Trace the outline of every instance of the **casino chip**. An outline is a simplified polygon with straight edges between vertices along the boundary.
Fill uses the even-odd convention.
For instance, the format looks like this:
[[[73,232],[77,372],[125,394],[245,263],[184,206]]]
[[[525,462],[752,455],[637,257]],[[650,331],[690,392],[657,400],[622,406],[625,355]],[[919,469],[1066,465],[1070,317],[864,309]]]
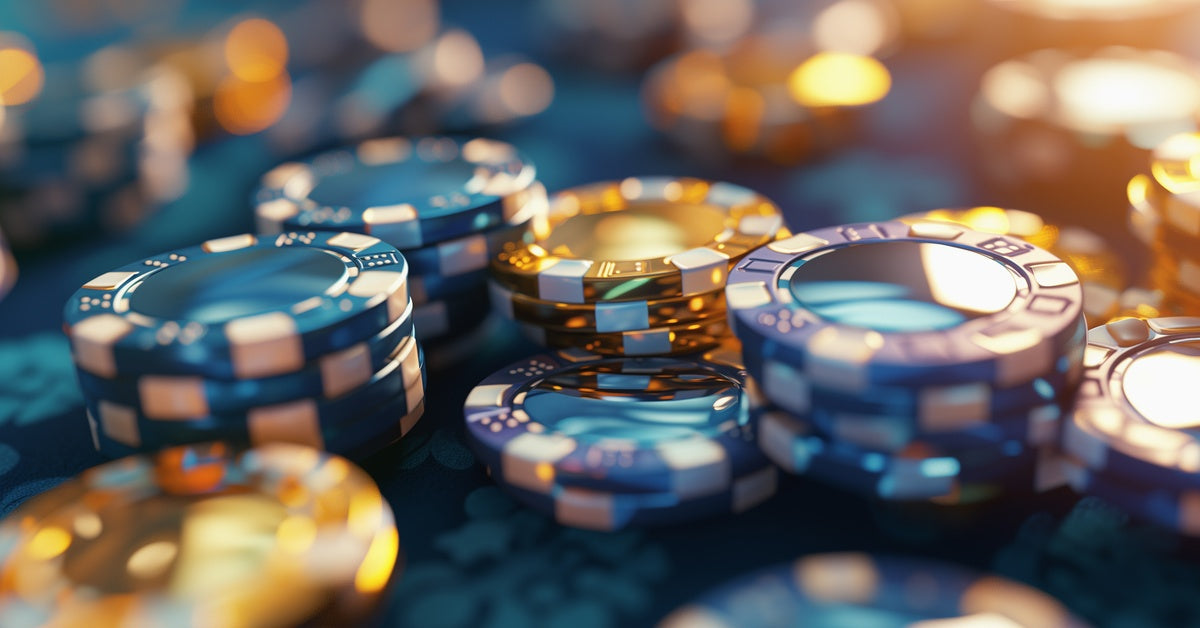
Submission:
[[[1083,227],[1046,223],[1038,214],[1017,210],[992,207],[975,207],[963,209],[940,209],[910,214],[899,219],[906,222],[935,221],[956,223],[976,231],[1013,236],[1045,249],[1068,264],[1080,279],[1084,294],[1084,311],[1090,325],[1100,324],[1108,321],[1121,310],[1121,295],[1128,287],[1129,272],[1126,262],[1117,255],[1103,237]]]
[[[508,144],[486,139],[461,140],[443,137],[411,139],[398,137],[368,140],[355,146],[328,151],[301,161],[282,164],[264,175],[254,200],[259,233],[272,234],[295,230],[350,231],[372,235],[400,249],[409,265],[409,291],[417,307],[413,314],[419,339],[426,344],[468,332],[479,325],[488,312],[486,283],[488,263],[508,245],[528,240],[527,232],[544,229],[547,207],[546,192],[536,175],[536,167]]]
[[[1034,467],[1039,449],[1056,444],[1062,415],[1081,376],[1085,330],[1080,282],[1067,264],[1040,248],[1011,236],[969,230],[952,222],[910,220],[831,227],[779,240],[746,255],[731,272],[725,294],[735,332],[743,344],[747,368],[775,408],[765,413],[759,427],[760,445],[775,462],[786,469],[889,500],[962,499],[987,484],[989,496]]]
[[[526,240],[508,243],[491,263],[493,307],[501,316],[518,321],[523,332],[536,342],[557,348],[580,348],[593,352],[617,355],[645,355],[692,352],[714,346],[727,336],[722,290],[729,267],[752,249],[787,234],[778,206],[756,192],[736,185],[686,178],[652,177],[590,184],[555,193],[551,199],[547,229],[533,231]]]
[[[515,363],[485,379],[469,394],[464,409],[469,444],[499,485],[525,504],[549,514],[564,525],[610,531],[630,526],[676,523],[726,512],[740,512],[770,497],[776,490],[776,471],[755,444],[752,411],[759,401],[731,348],[702,355],[645,358],[605,357],[572,350],[537,356]]]
[[[1112,237],[1124,233],[1123,187],[1130,177],[1143,170],[1148,151],[1176,132],[1195,129],[1200,118],[1200,66],[1173,53],[1111,46],[1087,53],[1045,49],[1000,63],[986,72],[970,112],[982,180],[991,188],[989,196],[1012,206],[1034,209],[1055,223],[1084,224]],[[1139,96],[1118,107],[1111,96],[1116,93]]]
[[[705,593],[663,619],[658,628],[712,627],[777,628],[801,625],[805,627],[955,625],[1005,625],[1044,628],[1081,628],[1088,625],[1050,596],[1029,586],[994,575],[977,573],[962,567],[920,559],[882,556],[859,553],[815,554],[745,575]]]
[[[415,308],[408,296],[407,263],[396,249],[373,237],[357,233],[290,232],[267,239],[246,234],[210,241],[186,249],[160,254],[95,278],[74,295],[65,308],[66,327],[87,405],[94,444],[101,452],[117,455],[180,444],[221,439],[238,445],[289,441],[356,455],[383,447],[408,431],[420,416],[424,393],[424,362],[415,335]]]
[[[1150,487],[1200,487],[1200,441],[1194,427],[1198,424],[1195,405],[1190,396],[1190,383],[1200,367],[1200,317],[1167,317],[1154,319],[1127,319],[1096,327],[1089,332],[1085,377],[1072,413],[1065,427],[1062,448],[1096,473],[1127,483]]]
[[[230,626],[359,625],[370,617],[399,569],[400,547],[393,514],[373,480],[347,460],[298,446],[277,444],[238,453],[219,443],[171,448],[150,456],[135,456],[99,465],[25,503],[0,523],[0,624],[12,628],[52,625],[115,625]]]

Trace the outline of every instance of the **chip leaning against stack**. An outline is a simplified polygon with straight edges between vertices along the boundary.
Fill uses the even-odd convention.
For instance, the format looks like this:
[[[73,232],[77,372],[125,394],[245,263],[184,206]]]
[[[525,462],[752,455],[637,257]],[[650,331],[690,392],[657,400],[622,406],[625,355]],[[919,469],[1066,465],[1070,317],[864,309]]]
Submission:
[[[56,50],[39,50],[23,35],[0,31],[0,52],[13,74],[0,88],[0,223],[15,248],[35,248],[55,239],[107,231],[124,231],[139,223],[160,204],[178,197],[186,186],[187,160],[193,146],[188,117],[192,106],[182,75],[131,47],[112,45],[75,58],[43,62],[42,56],[54,56]]]
[[[732,184],[687,178],[645,177],[591,184],[562,191],[552,196],[547,230],[533,232],[531,239],[507,244],[492,263],[493,282],[491,286],[493,307],[505,317],[516,320],[528,337],[555,348],[576,348],[603,354],[632,356],[686,353],[713,347],[728,335],[722,291],[729,267],[752,249],[787,234],[778,206],[754,191]]]
[[[95,448],[111,456],[187,443],[221,439],[237,446],[287,441],[354,456],[366,456],[408,432],[420,417],[424,398],[424,360],[415,335],[406,261],[396,249],[373,237],[356,233],[291,232],[267,238],[247,234],[208,241],[193,247],[160,254],[101,275],[84,285],[65,305],[65,326],[84,393]]]
[[[785,469],[893,500],[966,500],[972,495],[993,495],[1021,473],[1032,470],[1040,447],[1056,443],[1060,416],[1080,376],[1085,328],[1079,279],[1066,263],[1031,244],[1006,236],[977,232],[950,223],[895,221],[824,228],[778,241],[749,253],[730,273],[726,297],[735,333],[742,342],[747,368],[774,407],[765,410],[757,429],[765,453]]]
[[[409,264],[409,290],[415,306],[413,314],[420,339],[436,352],[436,343],[477,327],[488,314],[485,285],[488,262],[506,243],[523,241],[528,230],[537,229],[546,217],[547,199],[533,164],[507,143],[485,139],[462,140],[445,137],[409,138],[396,137],[369,140],[355,146],[328,151],[302,161],[282,164],[264,175],[254,200],[259,233],[274,234],[291,230],[349,231],[373,235],[401,250]]]

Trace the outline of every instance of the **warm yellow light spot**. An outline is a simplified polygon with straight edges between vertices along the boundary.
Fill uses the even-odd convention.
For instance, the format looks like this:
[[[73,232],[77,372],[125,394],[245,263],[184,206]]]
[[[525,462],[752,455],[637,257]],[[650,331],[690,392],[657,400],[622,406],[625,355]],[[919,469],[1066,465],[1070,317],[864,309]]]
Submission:
[[[791,74],[788,80],[789,90],[794,100],[805,106],[848,106],[865,105],[882,99],[890,90],[891,82],[890,74],[884,65],[873,58],[843,53],[818,53],[800,64]]]
[[[372,541],[355,576],[355,589],[361,593],[372,593],[380,591],[385,587],[393,571],[397,559],[399,548],[398,534],[394,527],[389,527],[379,532]]]
[[[279,525],[276,531],[276,538],[281,549],[292,554],[302,554],[310,549],[317,536],[316,524],[311,518],[299,516],[292,516],[283,520]]]
[[[549,463],[543,462],[537,464],[535,468],[535,475],[540,482],[547,483],[552,482],[555,477],[555,472],[553,466]]]
[[[377,490],[358,490],[352,495],[347,514],[348,526],[354,533],[363,533],[377,528],[383,512],[383,498]]]
[[[178,553],[178,546],[173,542],[164,540],[149,543],[139,548],[131,554],[127,562],[127,572],[133,577],[143,579],[152,579],[159,578],[171,565]]]
[[[688,310],[694,312],[699,312],[704,310],[705,306],[705,302],[703,297],[698,296],[689,299],[688,306]],[[719,279],[719,274],[714,270],[714,279]]]
[[[213,97],[213,107],[215,116],[221,127],[234,134],[243,135],[255,133],[264,130],[279,120],[287,109],[292,91],[290,78],[285,72],[269,80],[258,82],[245,81],[235,76],[229,76],[218,85]]]
[[[35,560],[48,560],[58,557],[71,545],[72,539],[70,533],[60,527],[47,527],[38,531],[29,542],[26,549],[27,553]]]
[[[224,49],[226,62],[231,72],[238,78],[248,82],[262,82],[270,80],[284,72],[288,56],[288,46],[285,36],[276,25],[265,19],[254,18],[243,21],[233,27],[226,38]]]
[[[532,63],[520,63],[506,70],[499,79],[499,98],[505,109],[516,116],[531,116],[545,110],[554,98],[554,83],[548,72],[539,65]]]
[[[25,103],[36,97],[42,89],[44,77],[42,65],[31,52],[21,49],[0,49],[0,104],[12,106]]]

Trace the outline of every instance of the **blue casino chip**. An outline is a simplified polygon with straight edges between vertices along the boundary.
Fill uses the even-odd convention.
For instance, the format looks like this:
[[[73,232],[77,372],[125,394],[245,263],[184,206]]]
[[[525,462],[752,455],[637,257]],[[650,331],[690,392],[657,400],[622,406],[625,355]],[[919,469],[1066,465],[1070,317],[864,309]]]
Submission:
[[[519,502],[552,518],[559,524],[591,530],[615,531],[627,528],[675,525],[721,515],[742,513],[774,496],[778,487],[778,473],[775,467],[768,465],[760,469],[734,478],[727,489],[683,499],[676,492],[613,492],[572,486],[554,485],[548,492],[504,484],[505,491]],[[491,469],[495,475],[497,467],[493,465]]]
[[[1051,596],[1021,583],[943,563],[922,559],[871,555],[864,553],[834,553],[811,555],[744,575],[705,593],[663,619],[658,628],[791,628],[797,626],[812,628],[929,626],[940,625],[1018,626],[1042,628],[1083,628],[1088,625]]]
[[[1049,464],[1058,464],[1062,477],[1072,489],[1080,493],[1096,496],[1125,511],[1137,519],[1148,522],[1187,536],[1200,537],[1200,488],[1183,488],[1172,485],[1147,485],[1138,482],[1138,478],[1114,476],[1111,472],[1090,469],[1070,458],[1061,458]]]
[[[186,420],[242,412],[248,407],[264,406],[302,398],[336,399],[368,384],[378,371],[383,370],[392,361],[407,339],[415,339],[412,315],[404,315],[375,337],[318,358],[296,372],[258,379],[222,380],[190,375],[148,375],[101,378],[77,368],[77,373],[84,395],[96,399],[103,399],[139,409],[140,414],[152,420]]]
[[[442,136],[410,140],[398,137],[369,140],[356,146],[322,153],[303,162],[287,162],[265,174],[254,199],[258,230],[264,234],[313,229],[369,233],[401,249],[418,248],[488,230],[525,223],[547,207],[545,189],[537,182],[535,166],[519,155],[513,146],[493,140],[475,139],[463,142]]]
[[[65,325],[77,366],[94,375],[107,378],[140,374],[197,375],[218,378],[260,378],[299,371],[317,357],[351,346],[381,332],[408,312],[407,264],[397,249],[371,236],[351,233],[292,232],[269,238],[244,234],[205,242],[201,245],[160,254],[96,277],[73,295],[65,307]]]
[[[750,475],[770,465],[755,443],[751,412],[758,402],[740,365],[715,353],[709,357],[609,358],[578,351],[563,351],[521,360],[486,378],[469,394],[464,409],[469,444],[491,469],[498,483],[550,496],[564,486],[608,493],[667,493],[686,500],[729,490],[738,477]]]
[[[414,339],[408,338],[401,345],[393,359],[365,385],[335,399],[301,398],[270,405],[246,407],[227,414],[185,419],[152,419],[145,416],[137,406],[128,406],[101,398],[90,397],[87,402],[94,443],[101,452],[122,454],[127,450],[153,450],[165,446],[219,440],[237,444],[256,445],[269,442],[289,442],[327,449],[329,439],[347,439],[360,434],[350,429],[355,426],[370,430],[363,418],[373,416],[372,409],[386,406],[398,409],[392,416],[398,417],[411,414],[424,401],[425,383],[423,355]],[[376,423],[375,428],[378,433],[391,426]]]
[[[934,382],[921,386],[870,386],[852,394],[842,390],[833,390],[809,381],[805,374],[790,364],[773,358],[764,359],[753,345],[746,346],[744,352],[747,369],[762,388],[765,396],[780,407],[797,414],[824,412],[829,416],[873,415],[894,417],[893,431],[904,430],[911,434],[939,434],[982,427],[999,417],[1007,417],[1047,406],[1065,407],[1080,380],[1086,329],[1081,318],[1078,324],[1076,336],[1072,338],[1052,371],[1029,381],[1002,388],[985,381],[949,384]]]
[[[1088,334],[1084,376],[1072,414],[1065,423],[1062,448],[1083,463],[1086,467],[1155,487],[1200,488],[1200,405],[1195,400],[1195,386],[1200,377],[1200,317],[1166,317],[1149,319],[1126,319],[1093,328]]]
[[[889,452],[874,450],[828,436],[807,420],[776,409],[766,408],[756,418],[759,445],[768,457],[785,470],[863,494],[891,501],[949,500],[956,501],[970,499],[974,496],[991,497],[1036,466],[1037,451],[1015,440],[1000,443],[982,442],[972,447],[942,447],[933,444],[913,442],[900,451]]]
[[[1011,387],[1063,369],[1060,362],[1082,319],[1082,291],[1078,278],[1066,263],[1037,247],[1014,238],[976,232],[945,223],[905,223],[894,221],[838,226],[800,234],[756,249],[737,263],[725,288],[731,323],[740,340],[764,358],[790,365],[812,385],[856,394],[876,386],[919,386],[985,382],[997,387]]]

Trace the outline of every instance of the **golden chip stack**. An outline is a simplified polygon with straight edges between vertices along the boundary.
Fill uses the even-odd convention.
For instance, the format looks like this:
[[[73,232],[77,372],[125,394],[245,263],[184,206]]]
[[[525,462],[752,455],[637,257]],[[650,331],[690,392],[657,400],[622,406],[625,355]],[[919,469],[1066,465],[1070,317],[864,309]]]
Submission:
[[[535,341],[555,348],[575,348],[612,355],[652,355],[681,353],[713,347],[729,334],[725,321],[724,282],[731,266],[751,250],[787,234],[779,207],[761,195],[738,185],[687,178],[647,177],[589,184],[560,192],[552,197],[548,224],[525,241],[509,243],[492,263],[492,304],[500,314],[519,323],[525,334]]]

